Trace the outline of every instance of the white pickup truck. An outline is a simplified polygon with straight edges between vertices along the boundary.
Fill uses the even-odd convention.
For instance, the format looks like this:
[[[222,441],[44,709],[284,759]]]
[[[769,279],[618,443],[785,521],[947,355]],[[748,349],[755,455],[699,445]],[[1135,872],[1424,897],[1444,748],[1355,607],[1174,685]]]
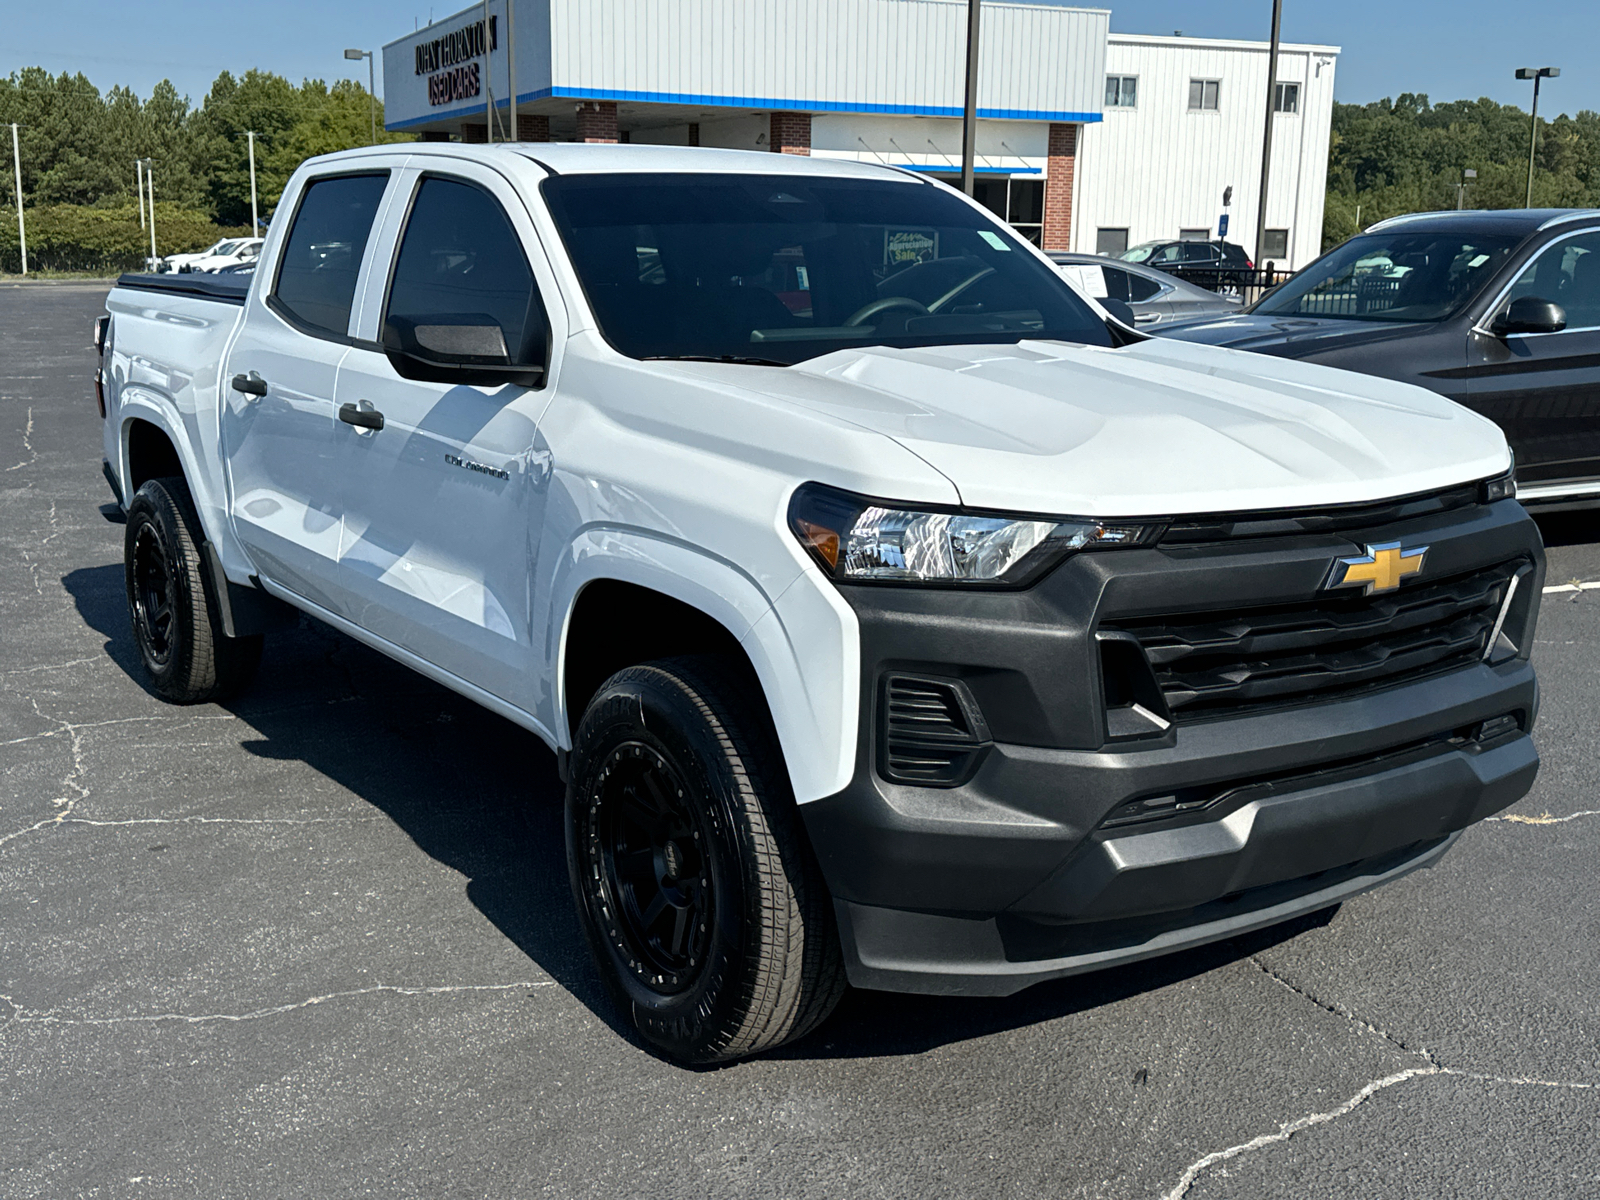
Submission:
[[[1465,827],[1521,798],[1539,767],[1531,736],[1539,695],[1529,660],[1544,569],[1539,532],[1515,500],[1509,452],[1495,425],[1420,388],[1328,368],[1142,336],[1066,284],[1046,257],[962,195],[910,172],[843,161],[638,145],[415,146],[358,150],[308,161],[288,184],[253,279],[127,275],[110,294],[99,332],[106,474],[125,509],[129,616],[154,689],[178,704],[212,699],[247,683],[273,622],[292,605],[534,732],[556,750],[564,782],[570,880],[599,971],[627,1018],[664,1053],[690,1062],[737,1058],[801,1036],[825,1018],[845,986],[982,996],[1208,942],[1318,910],[1440,859]]]

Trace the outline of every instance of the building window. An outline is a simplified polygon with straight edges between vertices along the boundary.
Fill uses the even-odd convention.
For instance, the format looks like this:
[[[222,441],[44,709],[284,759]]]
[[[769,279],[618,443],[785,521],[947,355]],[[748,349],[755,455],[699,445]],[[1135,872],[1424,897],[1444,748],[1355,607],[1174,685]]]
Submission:
[[[1220,81],[1214,80],[1191,79],[1189,85],[1188,110],[1193,111],[1217,111],[1219,107]]]
[[[1276,83],[1275,109],[1276,113],[1299,114],[1300,84],[1296,82],[1283,83]]]
[[[1023,238],[1036,245],[1042,244],[1044,181],[1036,177],[1016,177],[988,175],[975,178],[974,199],[998,217],[1012,225]],[[960,188],[960,177],[929,171],[934,177],[955,187]]]
[[[1098,228],[1096,238],[1095,254],[1103,256],[1118,257],[1128,249],[1128,228],[1123,228]]]
[[[1137,90],[1138,80],[1137,76],[1113,76],[1107,76],[1104,104],[1106,108],[1135,108],[1137,103]]]
[[[1267,228],[1263,232],[1261,255],[1263,259],[1276,261],[1280,262],[1288,257],[1288,242],[1289,230]]]
[[[1196,241],[1201,242],[1210,240],[1211,232],[1209,228],[1186,228],[1179,231],[1179,241]]]

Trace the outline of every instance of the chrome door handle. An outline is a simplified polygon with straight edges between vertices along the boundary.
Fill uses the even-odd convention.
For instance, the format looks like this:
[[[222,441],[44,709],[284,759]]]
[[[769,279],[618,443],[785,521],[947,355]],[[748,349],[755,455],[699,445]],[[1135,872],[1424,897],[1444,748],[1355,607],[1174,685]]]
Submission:
[[[268,384],[258,373],[253,370],[246,374],[237,374],[232,377],[231,384],[232,389],[249,397],[258,398],[266,395],[268,390]]]

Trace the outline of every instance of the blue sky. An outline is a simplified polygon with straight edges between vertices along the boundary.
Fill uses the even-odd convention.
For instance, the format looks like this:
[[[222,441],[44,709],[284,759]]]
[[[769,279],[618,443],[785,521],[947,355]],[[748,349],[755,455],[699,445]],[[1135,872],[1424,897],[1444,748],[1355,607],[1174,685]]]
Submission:
[[[416,22],[445,16],[465,6],[454,0],[436,6],[381,0],[64,0],[0,0],[0,75],[28,65],[82,72],[101,88],[123,82],[144,96],[164,76],[198,102],[219,70],[259,67],[290,77],[337,78],[351,73],[341,55],[345,47],[375,48]],[[1594,65],[1594,49],[1600,46],[1600,4],[1593,0],[1552,0],[1520,4],[1497,0],[1285,0],[1284,38],[1342,46],[1336,86],[1339,100],[1361,102],[1405,91],[1426,92],[1434,101],[1485,96],[1526,107],[1530,88],[1512,77],[1518,65],[1560,65],[1563,77],[1545,84],[1540,109],[1551,114],[1600,108],[1600,66]],[[1270,28],[1270,0],[1103,0],[1115,31],[1265,39]]]

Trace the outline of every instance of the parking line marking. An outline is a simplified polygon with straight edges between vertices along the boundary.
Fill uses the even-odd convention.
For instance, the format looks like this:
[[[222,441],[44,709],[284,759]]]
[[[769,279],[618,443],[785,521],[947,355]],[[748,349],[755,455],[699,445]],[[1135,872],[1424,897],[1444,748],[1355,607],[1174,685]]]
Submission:
[[[1542,589],[1544,594],[1585,591],[1590,590],[1600,590],[1600,580],[1591,582],[1577,582],[1547,586]]]

